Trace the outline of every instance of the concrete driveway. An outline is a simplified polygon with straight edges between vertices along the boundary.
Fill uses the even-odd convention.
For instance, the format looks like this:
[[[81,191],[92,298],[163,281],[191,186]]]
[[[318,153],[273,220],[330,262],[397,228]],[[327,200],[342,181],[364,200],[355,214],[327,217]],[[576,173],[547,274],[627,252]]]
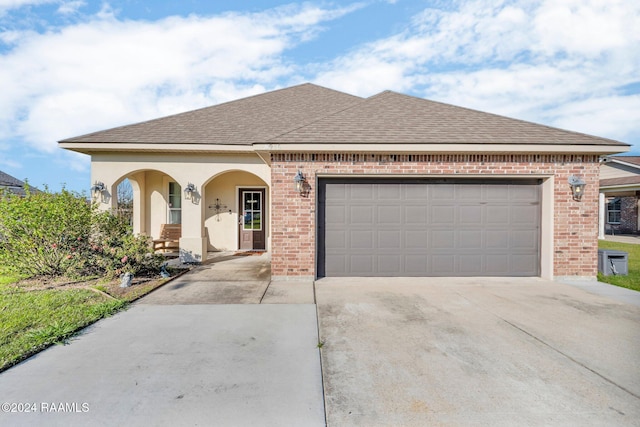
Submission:
[[[269,282],[269,255],[242,257],[219,254],[213,262],[196,268],[139,301],[128,310],[93,325],[68,345],[53,347],[0,375],[0,401],[37,409],[34,413],[0,412],[0,425],[49,425],[70,426],[115,425],[318,426],[326,423],[330,426],[422,426],[426,425],[547,426],[640,426],[640,306],[614,300],[621,288],[609,287],[604,297],[572,286],[535,279],[324,279],[313,282]],[[322,349],[318,351],[318,326]]]
[[[322,279],[315,284],[319,318],[327,421],[329,426],[422,426],[426,425],[547,426],[640,426],[640,308],[589,293],[571,286],[538,279],[433,279]]]
[[[290,284],[275,284],[267,289],[269,274],[269,256],[235,257],[224,254],[213,263],[198,267],[139,301],[126,311],[96,323],[66,345],[55,346],[0,374],[0,403],[7,402],[0,413],[0,425],[14,426],[320,426],[325,424],[316,312],[313,302],[312,284],[297,284],[289,293]]]

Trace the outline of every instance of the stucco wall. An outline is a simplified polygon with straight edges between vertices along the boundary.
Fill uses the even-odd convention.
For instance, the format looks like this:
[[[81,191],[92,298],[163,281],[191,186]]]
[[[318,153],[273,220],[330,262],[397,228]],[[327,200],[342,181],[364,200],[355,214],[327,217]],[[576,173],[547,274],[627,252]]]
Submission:
[[[544,179],[543,190],[541,260],[543,277],[563,276],[580,277],[595,277],[597,273],[598,192],[599,165],[597,156],[554,155],[431,155],[306,154],[276,154],[272,156],[271,181],[272,208],[274,213],[271,224],[272,236],[272,276],[315,276],[316,226],[316,184],[318,177],[342,175],[399,175],[470,177],[476,176],[527,177],[535,176]],[[582,201],[573,201],[567,180],[570,175],[580,175],[587,184]],[[306,198],[294,192],[293,178],[298,170],[303,171],[312,187]]]
[[[238,212],[239,203],[238,196],[238,187],[266,188],[266,183],[254,175],[239,171],[235,171],[222,174],[211,181],[205,188],[205,231],[207,238],[208,251],[225,250],[238,250],[238,223],[239,219]],[[222,209],[217,213],[215,209],[216,199],[223,205],[227,205],[227,209]],[[266,216],[265,220],[267,244],[269,239],[268,216]],[[269,192],[268,188],[266,192],[267,199],[264,206],[268,206]],[[265,213],[268,215],[268,207]]]

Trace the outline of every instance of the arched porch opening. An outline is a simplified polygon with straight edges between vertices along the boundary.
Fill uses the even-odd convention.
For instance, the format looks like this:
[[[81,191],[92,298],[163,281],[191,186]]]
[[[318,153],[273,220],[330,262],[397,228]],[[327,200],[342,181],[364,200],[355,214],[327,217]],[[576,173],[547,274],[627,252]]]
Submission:
[[[252,173],[240,170],[228,170],[212,177],[203,185],[204,191],[204,230],[208,251],[228,251],[244,249],[268,250],[270,245],[270,197],[269,186],[263,179]],[[261,245],[256,239],[255,247],[245,244],[243,248],[240,241],[242,234],[246,237],[249,230],[257,236],[263,234],[265,243]],[[253,209],[245,209],[245,205],[250,205]]]

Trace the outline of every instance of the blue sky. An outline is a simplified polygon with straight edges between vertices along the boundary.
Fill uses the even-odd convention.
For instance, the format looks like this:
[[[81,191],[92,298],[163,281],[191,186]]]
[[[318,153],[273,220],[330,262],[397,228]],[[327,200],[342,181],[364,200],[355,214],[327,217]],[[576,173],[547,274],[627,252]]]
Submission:
[[[215,104],[304,82],[311,82],[361,96],[370,96],[386,89],[630,143],[632,153],[640,155],[640,4],[635,0],[368,0],[349,2],[226,1],[192,0],[172,1],[0,0],[0,170],[32,184],[58,190],[63,186],[78,192],[90,188],[90,157],[58,149],[57,140]]]

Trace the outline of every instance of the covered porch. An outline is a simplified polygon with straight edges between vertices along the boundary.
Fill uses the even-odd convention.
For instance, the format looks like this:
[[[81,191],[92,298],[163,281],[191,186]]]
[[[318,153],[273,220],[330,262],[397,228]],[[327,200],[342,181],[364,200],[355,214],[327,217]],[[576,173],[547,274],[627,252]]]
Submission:
[[[147,235],[156,240],[162,238],[160,231],[169,227],[178,228],[178,241],[174,247],[182,263],[200,263],[206,261],[208,252],[247,250],[259,250],[268,251],[270,246],[270,168],[255,156],[243,156],[217,155],[208,159],[203,156],[183,156],[182,161],[176,161],[174,156],[171,162],[140,156],[137,162],[123,161],[122,157],[112,155],[104,159],[94,156],[92,168],[93,198],[98,204],[99,209],[116,211],[118,201],[118,185],[127,178],[132,186],[132,224],[134,233]],[[97,184],[101,187],[100,191],[94,191]]]

